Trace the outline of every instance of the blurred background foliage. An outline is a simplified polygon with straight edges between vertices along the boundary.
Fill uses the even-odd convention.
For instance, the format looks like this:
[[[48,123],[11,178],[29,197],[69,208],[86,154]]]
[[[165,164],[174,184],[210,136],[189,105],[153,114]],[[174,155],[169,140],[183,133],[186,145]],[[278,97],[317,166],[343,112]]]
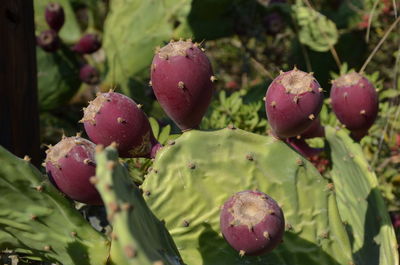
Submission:
[[[352,70],[359,71],[388,28],[397,19],[400,1],[394,0],[167,0],[51,0],[62,4],[66,14],[65,24],[59,34],[63,44],[57,52],[47,53],[37,47],[41,132],[43,146],[57,143],[63,133],[71,135],[84,130],[78,122],[83,114],[81,110],[95,96],[96,92],[114,89],[131,97],[138,103],[143,104],[143,108],[150,117],[155,134],[164,143],[180,131],[161,110],[149,85],[149,69],[156,47],[166,45],[171,39],[188,38],[201,43],[210,59],[218,80],[213,101],[201,125],[202,129],[213,129],[225,127],[230,124],[245,130],[267,135],[268,129],[263,98],[270,82],[282,70],[291,70],[295,65],[302,70],[312,72],[325,90],[326,101],[321,116],[322,123],[340,126],[330,109],[329,102],[330,81],[339,75]],[[361,144],[373,168],[378,174],[381,190],[391,211],[395,213],[400,211],[400,129],[399,116],[400,82],[399,78],[400,44],[400,28],[398,24],[367,66],[365,72],[379,92],[380,110],[378,119]],[[84,33],[95,33],[101,37],[103,47],[91,55],[77,55],[70,50]],[[79,67],[88,62],[99,70],[101,82],[96,85],[89,85],[79,80]],[[48,27],[44,19],[44,9],[49,0],[35,0],[35,19],[37,35]],[[150,164],[143,159],[127,160],[127,167],[142,173],[135,181],[139,182]]]

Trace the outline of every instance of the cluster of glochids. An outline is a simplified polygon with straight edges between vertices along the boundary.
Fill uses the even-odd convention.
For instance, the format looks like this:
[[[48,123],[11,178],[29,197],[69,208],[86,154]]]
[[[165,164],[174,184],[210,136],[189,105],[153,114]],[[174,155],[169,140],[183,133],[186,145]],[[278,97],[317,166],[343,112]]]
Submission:
[[[59,35],[59,32],[63,26],[65,21],[65,13],[63,7],[58,3],[50,3],[46,6],[45,13],[45,19],[50,29],[42,31],[36,39],[37,41],[37,45],[41,47],[45,51],[50,53],[55,52],[61,48],[62,41]],[[100,81],[100,75],[97,69],[93,66],[89,64],[84,60],[83,55],[92,54],[101,48],[101,42],[99,37],[97,34],[87,33],[80,38],[77,43],[72,46],[71,50],[82,56],[82,61],[79,74],[81,81],[90,85],[97,85]]]
[[[121,157],[137,157],[154,158],[161,147],[153,135],[148,118],[138,105],[131,99],[121,94],[111,91],[107,93],[100,93],[84,110],[84,115],[81,121],[90,140],[86,140],[79,136],[64,138],[57,144],[47,150],[46,169],[51,180],[58,189],[74,200],[90,204],[102,204],[102,199],[93,184],[96,166],[94,155],[96,144],[107,146],[114,142]],[[189,40],[179,40],[157,49],[151,65],[151,85],[158,101],[169,117],[184,131],[198,128],[211,100],[213,92],[213,83],[216,79],[209,60],[200,45]],[[319,121],[318,116],[323,102],[323,90],[311,73],[306,73],[296,69],[282,73],[272,82],[266,94],[265,101],[268,119],[275,135],[279,138],[284,139],[294,147],[304,153],[305,148],[314,155],[315,150],[307,146],[303,139],[324,136],[324,130]],[[270,251],[281,242],[285,225],[284,216],[281,209],[275,201],[266,194],[258,191],[242,191],[227,200],[221,208],[220,220],[221,232],[228,243],[242,255],[259,255]],[[334,80],[332,90],[332,105],[340,121],[355,132],[365,132],[376,117],[377,105],[375,90],[365,78],[355,72]]]
[[[318,116],[323,104],[323,91],[318,82],[314,77],[312,73],[306,73],[295,68],[287,72],[281,72],[279,76],[273,80],[267,91],[265,98],[265,106],[269,123],[272,129],[272,134],[279,138],[284,140],[303,155],[307,157],[311,157],[320,153],[323,149],[312,148],[306,143],[305,139],[317,137],[324,137],[324,129],[320,122]],[[352,72],[341,76],[332,82],[330,97],[332,108],[339,121],[347,128],[351,131],[351,136],[358,141],[365,136],[377,117],[378,109],[378,96],[375,88],[368,79],[359,73]]]

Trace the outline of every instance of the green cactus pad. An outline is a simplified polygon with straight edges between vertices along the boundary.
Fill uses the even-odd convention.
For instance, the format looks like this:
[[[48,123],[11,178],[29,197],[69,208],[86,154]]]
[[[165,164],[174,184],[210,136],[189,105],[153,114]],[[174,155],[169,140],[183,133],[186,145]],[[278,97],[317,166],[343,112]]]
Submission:
[[[331,149],[332,165],[331,176],[334,182],[337,202],[341,219],[345,224],[351,241],[354,260],[354,264],[373,265],[398,265],[399,261],[396,238],[392,224],[378,186],[378,182],[376,176],[369,166],[359,144],[355,143],[343,129],[338,131],[328,126],[325,131]]]
[[[16,157],[0,146],[0,231],[0,249],[6,248],[26,253],[32,256],[40,257],[45,260],[57,261],[65,265],[71,264],[78,265],[101,265],[106,263],[111,243],[100,233],[93,229],[90,225],[79,213],[68,200],[63,197],[52,185],[48,183],[38,170],[27,161]]]
[[[119,265],[151,265],[155,264],[174,265],[179,265],[183,264],[179,253],[171,237],[162,222],[155,217],[146,204],[140,191],[132,181],[126,168],[119,164],[118,159],[118,154],[115,148],[109,147],[103,151],[97,152],[96,157],[97,164],[96,181],[96,186],[100,193],[105,203],[108,214],[108,219],[113,224],[111,260],[112,264]]]
[[[317,171],[312,165],[282,142],[270,137],[261,136],[236,129],[223,129],[223,130],[204,132],[196,130],[185,132],[182,136],[160,150],[153,165],[153,169],[146,177],[142,187],[147,202],[158,218],[163,219],[185,261],[191,265],[233,265],[247,264],[258,265],[264,264],[284,265],[303,264],[312,265],[317,264],[332,265],[347,264],[353,260],[349,240],[339,216],[334,193],[330,189],[330,185]],[[287,230],[281,245],[268,254],[256,257],[246,256],[242,257],[225,242],[220,233],[219,224],[220,207],[233,193],[250,189],[257,189],[268,194],[280,204],[285,215]]]
[[[38,80],[38,90],[39,106],[40,110],[50,110],[58,108],[62,105],[68,103],[68,102],[80,88],[81,82],[79,78],[79,64],[78,57],[63,44],[61,49],[53,53],[49,53],[44,51],[39,47],[36,48],[37,54]]]

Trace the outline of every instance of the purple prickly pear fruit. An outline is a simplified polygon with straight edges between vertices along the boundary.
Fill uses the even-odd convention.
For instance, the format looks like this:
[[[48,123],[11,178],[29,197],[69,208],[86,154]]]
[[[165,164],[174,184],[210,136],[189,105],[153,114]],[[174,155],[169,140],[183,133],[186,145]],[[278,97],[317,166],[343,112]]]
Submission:
[[[323,151],[323,148],[316,148],[310,147],[304,139],[298,139],[293,137],[291,138],[286,139],[286,142],[294,149],[302,155],[307,158],[309,158],[315,156],[319,154]]]
[[[216,79],[213,75],[212,67],[208,59],[203,50],[189,40],[185,41],[180,40],[176,42],[171,42],[157,51],[153,59],[151,70],[151,83],[156,97],[162,107],[166,113],[178,126],[182,130],[197,128],[201,121],[210,103],[213,92],[213,83]]]
[[[58,3],[50,3],[46,6],[45,13],[45,19],[50,28],[57,32],[61,29],[65,21],[65,16],[63,7]]]
[[[87,84],[91,85],[95,85],[99,83],[100,79],[100,75],[97,69],[94,67],[88,64],[86,64],[80,68],[79,76],[80,76],[81,81]]]
[[[287,138],[301,135],[312,123],[317,117],[322,107],[323,99],[323,92],[317,80],[314,78],[312,73],[306,73],[295,68],[287,72],[281,72],[279,76],[274,79],[267,90],[265,98],[265,106],[268,120],[275,134],[280,138]]]
[[[376,119],[378,111],[378,96],[374,86],[369,82],[367,78],[356,72],[352,72],[342,76],[333,81],[330,95],[332,108],[340,122],[344,124],[354,134],[355,138],[360,139],[365,135]]]
[[[101,46],[101,42],[99,36],[95,34],[87,34],[80,38],[80,40],[73,46],[72,50],[78,53],[83,54],[90,54],[96,52]]]
[[[41,32],[39,36],[37,38],[37,45],[41,47],[44,51],[49,52],[54,52],[59,49],[60,45],[60,40],[57,33],[53,30],[46,30],[42,32]]]
[[[52,183],[62,192],[72,199],[83,203],[95,205],[102,205],[103,203],[101,198],[97,190],[90,181],[91,177],[95,176],[96,172],[95,155],[95,144],[85,139],[78,136],[73,137],[65,137],[58,143],[56,145],[51,147],[46,151],[47,155],[45,162],[46,171]]]
[[[300,138],[304,139],[308,139],[318,137],[325,137],[325,131],[323,126],[322,126],[319,118],[315,118],[309,128],[306,129],[300,136]]]
[[[368,134],[368,129],[364,130],[352,130],[350,133],[351,138],[356,141],[358,142],[361,141],[362,138]]]
[[[242,191],[234,195],[225,202],[220,213],[220,223],[221,231],[224,237],[229,244],[242,255],[259,255],[264,254],[272,250],[282,241],[285,225],[284,216],[282,210],[274,200],[266,194],[258,191]]]
[[[272,12],[274,13],[267,14],[267,15],[263,17],[262,22],[267,34],[274,35],[275,35],[282,31],[283,30],[285,26],[285,22],[282,16],[279,12]]]
[[[132,99],[119,93],[112,92],[100,93],[94,100],[90,102],[88,107],[84,109],[84,116],[82,120],[86,132],[90,139],[95,143],[107,146],[115,141],[120,157],[155,157],[156,152],[161,146],[157,141],[153,135],[149,121],[146,115]]]

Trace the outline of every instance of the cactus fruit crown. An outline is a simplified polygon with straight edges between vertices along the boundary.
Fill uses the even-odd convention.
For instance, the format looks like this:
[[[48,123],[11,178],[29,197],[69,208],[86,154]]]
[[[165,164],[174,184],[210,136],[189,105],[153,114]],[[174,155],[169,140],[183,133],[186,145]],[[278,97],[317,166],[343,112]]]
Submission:
[[[104,103],[104,102],[108,102],[112,100],[107,96],[110,94],[106,93],[102,93],[97,95],[97,97],[92,101],[88,103],[90,103],[87,108],[84,108],[84,115],[82,119],[79,121],[82,123],[87,121],[94,125],[96,124],[95,117],[102,107]]]
[[[89,141],[85,139],[78,136],[68,137],[63,136],[63,139],[58,144],[54,146],[50,146],[48,150],[46,151],[47,155],[45,162],[49,162],[56,165],[58,162],[62,157],[66,157],[72,148],[77,145],[83,145],[91,149],[93,144]]]
[[[283,76],[281,80],[282,84],[285,88],[287,93],[296,94],[301,94],[312,90],[311,85],[314,79],[314,78],[312,74],[301,71],[299,71],[295,68],[294,70],[287,74]]]
[[[187,55],[186,51],[188,50],[186,49],[192,48],[194,44],[189,40],[186,41],[180,40],[176,42],[172,41],[167,45],[163,47],[156,52],[161,59],[169,60],[167,59],[174,56],[182,55],[180,56],[185,56]]]
[[[42,45],[47,45],[52,43],[57,37],[54,31],[50,30],[48,30],[43,32],[37,37],[39,38]]]
[[[357,84],[362,77],[363,76],[356,72],[351,72],[340,77],[333,81],[334,84],[340,87],[347,86],[351,86]]]
[[[267,203],[265,202],[265,198],[258,196],[253,195],[255,194],[249,193],[238,193],[234,203],[228,211],[231,211],[233,218],[234,216],[234,221],[233,226],[237,225],[245,225],[250,229],[262,221],[270,210]]]
[[[47,5],[47,9],[50,11],[56,12],[58,11],[62,8],[60,4],[58,3],[50,3]]]

